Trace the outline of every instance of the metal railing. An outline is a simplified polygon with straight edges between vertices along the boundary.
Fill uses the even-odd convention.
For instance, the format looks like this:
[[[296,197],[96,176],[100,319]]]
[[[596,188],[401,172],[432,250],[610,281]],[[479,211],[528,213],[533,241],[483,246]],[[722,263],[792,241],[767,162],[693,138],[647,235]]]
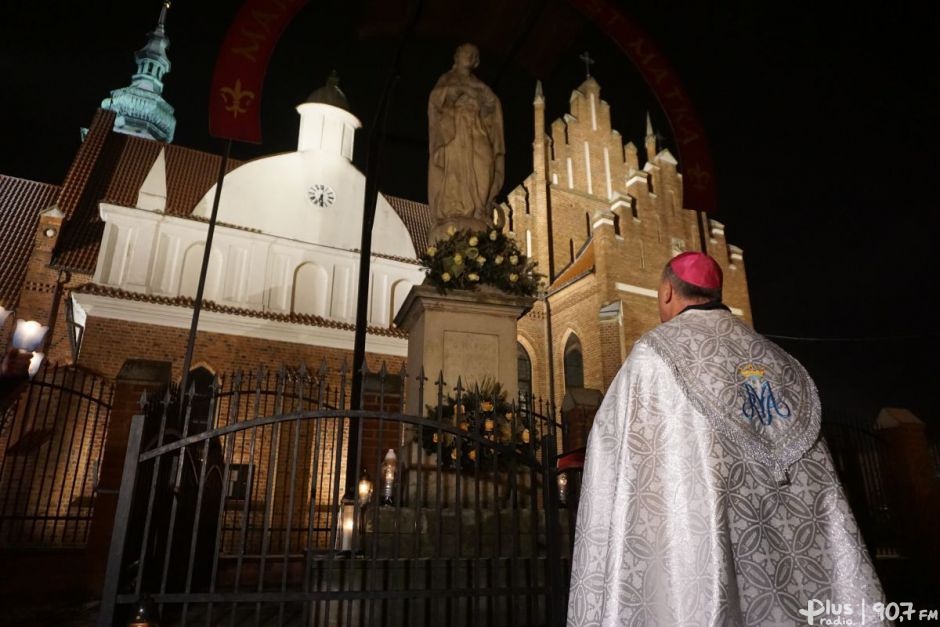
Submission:
[[[113,386],[109,381],[74,367],[52,367],[41,369],[6,414],[0,434],[0,548],[54,547],[83,547],[86,541],[95,500],[95,487],[107,429]]]
[[[844,419],[840,421],[823,421],[822,430],[832,456],[834,465],[845,490],[860,530],[872,557],[898,557],[898,546],[896,532],[897,527],[889,497],[886,468],[886,446],[879,434],[866,426],[849,422]]]
[[[363,386],[364,410],[347,410],[350,374],[344,367],[335,372],[324,366],[314,373],[301,369],[217,378],[203,404],[195,387],[188,390],[183,411],[170,391],[132,421],[99,625],[123,624],[134,605],[152,599],[163,624],[432,625],[555,625],[563,623],[570,541],[568,518],[558,516],[556,456],[562,425],[532,411],[536,400],[510,401],[495,388],[472,388],[417,376],[422,415],[407,415],[401,411],[407,373],[364,372],[375,384]],[[343,456],[352,421],[358,421],[358,465],[375,470],[373,494],[343,494],[348,463]],[[386,444],[391,441],[399,459],[393,482],[381,480]]]

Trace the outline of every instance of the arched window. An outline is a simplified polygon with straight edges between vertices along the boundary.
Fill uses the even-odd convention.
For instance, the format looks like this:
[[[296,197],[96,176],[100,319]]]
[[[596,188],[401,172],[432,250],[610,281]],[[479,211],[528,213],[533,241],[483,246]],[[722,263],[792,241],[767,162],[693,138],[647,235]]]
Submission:
[[[328,276],[325,269],[313,263],[306,262],[301,265],[295,270],[291,313],[324,316],[328,316]]]
[[[211,371],[203,366],[191,370],[188,381],[194,391],[189,419],[190,421],[189,434],[201,433],[213,427],[210,413],[212,392],[212,385],[215,377]]]
[[[584,388],[583,352],[579,338],[573,332],[569,337],[565,346],[563,359],[564,369],[565,385],[566,389],[575,388]]]
[[[201,268],[205,247],[204,243],[196,243],[189,247],[184,254],[180,278],[179,295],[192,298],[196,296]],[[223,262],[221,253],[217,250],[213,249],[210,256],[203,296],[203,300],[216,300],[218,295],[222,280]]]
[[[392,285],[391,304],[391,309],[389,317],[389,323],[393,322],[398,312],[401,308],[413,285],[407,280],[399,280]]]
[[[520,398],[527,398],[532,392],[532,367],[531,360],[526,350],[522,344],[517,342],[518,385],[518,390]]]

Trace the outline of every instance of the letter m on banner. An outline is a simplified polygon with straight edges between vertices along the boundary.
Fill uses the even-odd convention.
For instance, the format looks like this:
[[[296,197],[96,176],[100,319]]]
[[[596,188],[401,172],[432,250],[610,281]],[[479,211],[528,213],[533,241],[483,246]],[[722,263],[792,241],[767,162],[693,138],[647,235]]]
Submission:
[[[211,86],[209,112],[209,130],[211,135],[222,138],[253,143],[261,143],[260,102],[264,79],[269,59],[283,31],[307,0],[245,0],[228,31],[218,55]]]

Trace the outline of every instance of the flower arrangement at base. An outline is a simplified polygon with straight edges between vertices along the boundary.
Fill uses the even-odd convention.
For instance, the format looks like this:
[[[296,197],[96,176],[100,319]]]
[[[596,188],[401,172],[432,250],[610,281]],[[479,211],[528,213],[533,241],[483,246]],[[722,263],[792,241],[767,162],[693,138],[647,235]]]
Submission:
[[[506,392],[497,381],[486,378],[480,386],[462,395],[459,402],[453,397],[447,397],[442,404],[440,418],[436,407],[427,405],[428,419],[439,420],[443,424],[477,436],[499,446],[495,448],[510,448],[518,451],[537,450],[540,439],[531,414],[514,408],[507,400]],[[438,454],[443,468],[471,469],[478,466],[482,470],[490,470],[494,468],[494,447],[477,444],[474,440],[430,427],[423,427],[421,434],[421,445],[428,454]],[[507,455],[502,455],[495,463],[499,470],[506,470],[509,460]]]
[[[507,293],[524,296],[533,296],[537,293],[542,275],[535,271],[536,262],[529,259],[519,248],[514,239],[495,229],[484,231],[456,230],[450,229],[448,237],[429,246],[418,258],[427,271],[427,282],[437,287],[441,294],[453,289],[475,290],[482,285],[493,286]]]

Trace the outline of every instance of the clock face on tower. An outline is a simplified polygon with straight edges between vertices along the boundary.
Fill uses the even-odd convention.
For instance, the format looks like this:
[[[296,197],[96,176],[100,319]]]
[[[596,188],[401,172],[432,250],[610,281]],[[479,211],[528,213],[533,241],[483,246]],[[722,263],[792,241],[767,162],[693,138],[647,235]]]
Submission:
[[[320,207],[329,207],[335,201],[335,194],[331,187],[327,185],[318,183],[314,185],[307,190],[308,197],[313,204]]]

